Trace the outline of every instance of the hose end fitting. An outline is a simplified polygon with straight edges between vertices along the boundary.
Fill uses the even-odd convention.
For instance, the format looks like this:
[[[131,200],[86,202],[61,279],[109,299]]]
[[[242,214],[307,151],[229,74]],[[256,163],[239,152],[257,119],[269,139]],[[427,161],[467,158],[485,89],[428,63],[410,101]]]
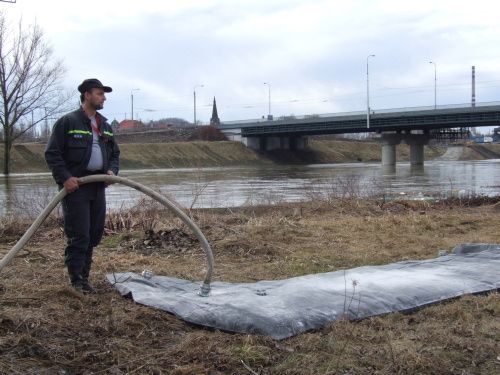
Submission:
[[[198,290],[198,295],[202,297],[208,297],[211,289],[210,284],[204,283],[203,283],[199,291]]]

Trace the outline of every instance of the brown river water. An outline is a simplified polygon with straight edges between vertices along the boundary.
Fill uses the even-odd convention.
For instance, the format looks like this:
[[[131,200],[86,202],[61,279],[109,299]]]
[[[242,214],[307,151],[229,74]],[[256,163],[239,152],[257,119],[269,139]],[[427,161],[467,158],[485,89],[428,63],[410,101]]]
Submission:
[[[123,170],[120,175],[142,183],[166,195],[185,207],[207,208],[234,207],[245,205],[270,204],[314,199],[320,196],[342,197],[383,195],[387,198],[426,199],[430,197],[463,196],[477,194],[493,196],[500,193],[500,159],[477,161],[427,161],[424,168],[415,168],[406,163],[399,163],[394,171],[385,169],[378,163],[360,163],[259,167],[223,167],[217,168],[181,169]],[[13,174],[9,177],[0,176],[0,216],[23,215],[32,216],[41,210],[57,192],[57,188],[49,173],[31,173],[29,174]],[[108,208],[112,210],[133,206],[143,197],[142,193],[125,186],[113,185],[107,189]]]

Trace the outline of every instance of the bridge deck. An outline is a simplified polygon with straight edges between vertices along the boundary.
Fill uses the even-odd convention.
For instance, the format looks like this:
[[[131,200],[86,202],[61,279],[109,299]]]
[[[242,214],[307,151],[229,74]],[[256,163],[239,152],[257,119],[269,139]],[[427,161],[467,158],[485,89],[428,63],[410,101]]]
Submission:
[[[443,106],[436,108],[419,108],[403,110],[399,109],[375,111],[370,115],[370,129],[366,125],[366,113],[358,112],[318,115],[310,115],[297,117],[293,116],[286,116],[273,121],[263,120],[252,120],[224,122],[220,125],[221,130],[241,129],[241,136],[304,135],[373,132],[420,130],[427,131],[434,129],[439,129],[461,127],[500,126],[500,103],[479,103],[474,107],[461,105],[449,106]]]

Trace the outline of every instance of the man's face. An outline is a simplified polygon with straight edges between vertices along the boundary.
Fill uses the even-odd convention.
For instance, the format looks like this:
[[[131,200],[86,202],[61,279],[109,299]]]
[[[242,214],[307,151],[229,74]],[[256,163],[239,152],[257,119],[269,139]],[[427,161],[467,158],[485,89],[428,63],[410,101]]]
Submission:
[[[96,110],[100,110],[103,109],[103,105],[105,100],[106,100],[105,94],[103,89],[95,88],[94,88],[89,91],[85,93],[85,98],[87,102],[92,108]]]

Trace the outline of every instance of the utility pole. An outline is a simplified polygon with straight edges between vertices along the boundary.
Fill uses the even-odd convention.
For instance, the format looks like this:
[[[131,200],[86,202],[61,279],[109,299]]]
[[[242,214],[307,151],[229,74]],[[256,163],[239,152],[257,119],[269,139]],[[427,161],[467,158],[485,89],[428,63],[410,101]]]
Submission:
[[[273,119],[272,117],[271,110],[271,84],[267,82],[264,82],[263,84],[268,86],[268,119],[269,121]]]
[[[132,123],[134,120],[134,105],[133,92],[135,91],[139,91],[140,89],[138,88],[136,88],[131,90],[131,117]]]
[[[367,129],[371,128],[370,127],[370,113],[369,94],[369,58],[371,57],[375,57],[374,53],[370,55],[368,55],[366,59],[366,64],[367,84]]]
[[[47,116],[47,107],[44,107],[44,139],[48,139],[49,133],[48,121]]]
[[[34,128],[34,114],[32,110],[31,112],[31,132],[33,136],[33,138],[37,138],[35,126]]]
[[[434,109],[437,109],[437,70],[436,63],[432,61],[429,62],[429,63],[434,65],[434,102]]]

